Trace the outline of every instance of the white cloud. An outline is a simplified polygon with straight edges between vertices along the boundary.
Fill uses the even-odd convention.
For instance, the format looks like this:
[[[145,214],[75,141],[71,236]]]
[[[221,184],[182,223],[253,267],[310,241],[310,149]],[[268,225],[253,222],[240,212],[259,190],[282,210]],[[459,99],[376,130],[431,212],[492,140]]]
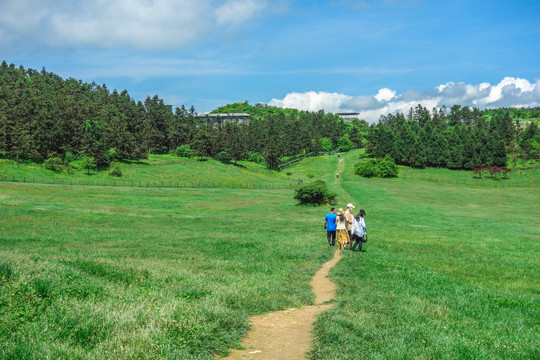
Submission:
[[[375,99],[380,102],[382,101],[386,101],[390,100],[395,97],[396,91],[387,88],[383,88],[379,90],[377,95],[375,95]]]
[[[129,46],[141,49],[177,49],[213,30],[226,26],[237,26],[259,15],[268,5],[267,0],[116,0],[66,0],[62,1],[44,0],[3,0],[0,15],[0,29],[25,39],[38,40],[46,44],[61,47],[67,46],[90,45],[98,47]]]
[[[303,93],[297,93],[295,92],[287,94],[283,99],[272,99],[269,104],[275,106],[286,108],[295,108],[303,110],[316,111],[323,109],[328,112],[339,112],[346,103],[350,101],[353,97],[342,94],[323,92],[318,92],[310,91]]]
[[[429,109],[435,107],[439,108],[445,105],[449,107],[456,104],[481,108],[510,107],[529,107],[540,106],[540,78],[533,83],[525,79],[506,77],[500,82],[494,85],[484,82],[477,85],[450,82],[437,86],[431,90],[421,93],[415,90],[409,90],[401,94],[387,88],[382,88],[373,96],[351,96],[337,93],[319,92],[292,93],[288,94],[282,99],[273,99],[268,103],[271,105],[313,111],[323,109],[328,112],[343,112],[354,111],[360,113],[360,117],[370,122],[376,122],[381,115],[400,112],[406,113],[410,108],[420,104]]]

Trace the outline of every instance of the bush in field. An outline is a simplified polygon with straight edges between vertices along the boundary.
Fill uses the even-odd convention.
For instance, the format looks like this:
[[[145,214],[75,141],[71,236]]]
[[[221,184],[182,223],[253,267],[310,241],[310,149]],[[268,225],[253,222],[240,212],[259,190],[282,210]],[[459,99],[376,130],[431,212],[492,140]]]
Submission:
[[[117,177],[121,177],[122,175],[122,171],[119,165],[117,164],[112,164],[111,169],[110,167],[109,175]]]
[[[362,161],[360,161],[355,164],[354,169],[355,174],[359,175],[360,176],[370,178],[379,176],[378,175],[379,171],[376,160],[374,159],[365,159]]]
[[[392,158],[388,155],[387,155],[382,159],[378,159],[379,176],[385,178],[393,177],[397,177],[398,173],[398,168],[393,158]]]
[[[253,152],[255,153],[248,153],[248,161],[257,163],[261,163],[264,161],[264,157],[261,153],[257,152]]]
[[[231,162],[232,158],[230,154],[226,151],[221,151],[218,155],[218,160],[223,163],[227,164]]]
[[[63,162],[60,158],[56,157],[52,157],[45,160],[44,165],[45,168],[52,171],[56,172],[61,170],[63,167]]]
[[[510,168],[504,167],[493,166],[489,166],[487,167],[481,168],[477,168],[473,169],[473,173],[475,178],[477,178],[481,179],[483,174],[488,174],[489,172],[490,178],[492,178],[497,179],[498,175],[503,172],[503,177],[504,179],[508,179],[508,174],[511,170]]]
[[[174,155],[181,157],[191,158],[195,156],[195,151],[191,149],[190,145],[186,144],[184,145],[182,145],[174,150]]]
[[[473,171],[474,177],[478,178],[482,178],[482,176],[485,170],[484,168],[477,168],[473,169]]]
[[[82,168],[88,170],[87,174],[90,174],[90,170],[93,169],[95,169],[96,165],[96,164],[93,157],[90,157],[86,156],[82,158],[80,162]]]
[[[511,170],[511,169],[506,167],[502,167],[501,170],[504,174],[503,178],[508,179],[508,174]]]
[[[334,203],[337,194],[329,190],[325,182],[321,180],[314,181],[315,182],[297,187],[295,191],[295,195],[294,198],[302,205],[306,205],[310,204],[317,205],[331,204]]]
[[[354,171],[357,175],[368,178],[377,177],[389,178],[390,177],[397,177],[398,173],[398,168],[394,161],[388,154],[385,158],[379,159],[365,159],[356,163],[354,167]]]

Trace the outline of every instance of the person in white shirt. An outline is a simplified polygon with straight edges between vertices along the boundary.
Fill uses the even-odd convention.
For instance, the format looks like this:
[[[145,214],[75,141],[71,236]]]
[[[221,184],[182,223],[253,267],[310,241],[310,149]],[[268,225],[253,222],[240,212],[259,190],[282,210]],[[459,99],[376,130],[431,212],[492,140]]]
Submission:
[[[350,250],[353,252],[357,245],[359,245],[359,251],[362,251],[362,244],[367,240],[366,226],[364,218],[365,214],[365,210],[360,209],[359,213],[354,217],[352,230],[351,231],[352,236],[354,239],[354,243]]]

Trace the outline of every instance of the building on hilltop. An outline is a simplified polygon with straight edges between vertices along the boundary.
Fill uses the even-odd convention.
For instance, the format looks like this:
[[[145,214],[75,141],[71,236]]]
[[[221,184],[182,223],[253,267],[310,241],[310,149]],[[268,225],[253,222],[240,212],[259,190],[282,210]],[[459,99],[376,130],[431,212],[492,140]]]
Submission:
[[[343,113],[337,113],[337,115],[341,117],[344,121],[352,122],[354,119],[358,119],[359,112],[345,112]]]
[[[244,113],[210,113],[206,114],[197,115],[197,117],[203,119],[207,119],[215,123],[219,120],[223,123],[229,122],[238,124],[249,123],[250,118],[250,114]]]

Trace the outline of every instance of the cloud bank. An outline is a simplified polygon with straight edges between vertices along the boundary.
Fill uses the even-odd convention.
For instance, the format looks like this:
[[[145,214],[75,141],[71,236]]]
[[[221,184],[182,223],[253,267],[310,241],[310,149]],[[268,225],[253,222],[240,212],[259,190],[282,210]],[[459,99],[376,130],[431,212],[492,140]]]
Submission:
[[[213,30],[240,25],[260,15],[269,5],[268,0],[118,0],[107,0],[3,0],[0,15],[0,34],[8,32],[13,35],[12,43],[18,40],[31,42],[37,40],[48,45],[58,47],[86,45],[109,48],[120,46],[130,46],[140,49],[165,50],[178,49]]]
[[[540,78],[533,83],[525,79],[509,77],[505,77],[502,81],[494,85],[485,82],[475,85],[460,82],[456,83],[452,82],[440,85],[428,91],[422,93],[415,90],[408,90],[401,94],[387,88],[380,89],[377,94],[370,96],[352,96],[336,93],[310,91],[302,93],[293,92],[288,94],[282,99],[272,99],[268,104],[285,108],[294,108],[302,110],[317,111],[322,109],[328,112],[360,112],[359,117],[371,122],[376,122],[380,116],[390,113],[406,112],[412,107],[421,104],[429,109],[435,107],[439,108],[445,105],[449,107],[455,104],[480,108],[515,107],[531,107],[540,106]]]

